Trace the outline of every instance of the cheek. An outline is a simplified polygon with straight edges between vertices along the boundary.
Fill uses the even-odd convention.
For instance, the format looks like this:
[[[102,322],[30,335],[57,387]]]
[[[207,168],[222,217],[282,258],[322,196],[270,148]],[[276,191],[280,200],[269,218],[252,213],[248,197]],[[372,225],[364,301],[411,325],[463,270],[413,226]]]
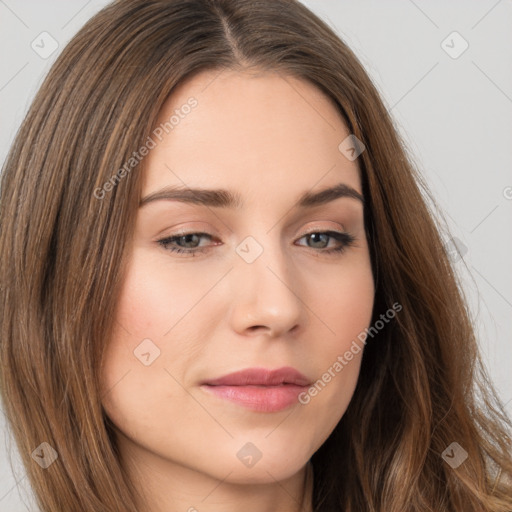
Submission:
[[[193,367],[204,347],[207,336],[211,331],[210,317],[204,314],[200,300],[213,285],[205,277],[180,270],[176,264],[171,272],[165,261],[144,250],[135,250],[129,263],[115,312],[114,333],[105,350],[101,372],[101,381],[104,409],[114,423],[130,437],[144,439],[162,418],[169,418],[176,410],[183,411],[195,405],[184,392],[179,383],[187,382],[188,369]]]
[[[135,251],[126,275],[121,292],[116,312],[116,318],[119,324],[135,335],[153,336],[160,339],[176,322],[177,318],[183,316],[185,308],[192,303],[200,285],[180,278],[181,274],[179,271],[170,272],[161,262],[157,263],[151,256],[146,255],[144,251]]]
[[[161,260],[155,261],[153,255],[142,250],[135,251],[127,271],[116,310],[116,332],[109,344],[105,359],[106,388],[112,387],[128,370],[140,370],[141,362],[136,356],[149,353],[152,359],[160,349],[159,359],[154,362],[178,372],[204,349],[204,336],[211,335],[217,324],[219,316],[232,307],[232,294],[229,286],[213,299],[207,296],[215,278],[202,272],[191,273],[186,265],[184,271],[174,266],[172,273]],[[320,375],[327,371],[338,358],[350,348],[352,342],[370,323],[373,305],[374,286],[369,259],[363,252],[349,257],[338,265],[311,265],[311,260],[300,261],[297,268],[300,284],[297,290],[305,306],[304,313],[311,323],[301,340],[297,340],[302,355],[316,362],[314,366],[315,374]],[[359,363],[355,358],[353,368]]]
[[[337,266],[326,267],[320,271],[307,273],[305,289],[309,290],[306,295],[318,322],[321,329],[316,344],[318,356],[324,365],[335,360],[337,356],[348,350],[353,340],[357,338],[370,324],[373,311],[375,287],[368,252],[362,250],[356,253],[351,254]]]
[[[365,333],[371,322],[374,300],[374,284],[369,257],[360,257],[349,261],[335,272],[331,270],[328,275],[313,275],[316,282],[324,284],[316,292],[309,295],[313,309],[317,312],[318,325],[323,335],[317,335],[315,339],[315,347],[307,347],[316,368],[314,372],[316,380],[308,391],[299,396],[299,402],[310,411],[309,416],[313,418],[311,427],[317,440],[325,440],[342,417],[352,398],[358,379],[365,343]],[[315,290],[310,285],[309,290]]]
[[[371,319],[374,297],[374,288],[373,279],[369,271],[348,270],[337,279],[331,278],[330,283],[322,298],[317,299],[322,304],[321,317],[329,321],[329,330],[332,335],[331,339],[335,338],[340,341],[346,340],[347,335],[351,337],[367,326]]]
[[[115,313],[116,323],[119,330],[118,340],[112,340],[113,350],[124,345],[126,350],[128,339],[132,353],[143,340],[150,339],[161,349],[161,357],[158,361],[168,360],[168,367],[178,367],[186,354],[190,355],[205,340],[200,337],[210,331],[210,325],[208,315],[200,314],[201,322],[198,330],[197,316],[199,312],[204,312],[201,308],[201,298],[207,294],[215,276],[209,278],[203,274],[191,273],[187,264],[182,268],[178,265],[171,267],[161,257],[155,258],[153,251],[136,250],[127,271]]]
[[[163,346],[164,335],[176,322],[175,316],[179,315],[180,306],[175,301],[172,309],[167,306],[171,299],[161,278],[157,280],[157,274],[151,266],[134,256],[129,266],[119,297],[115,313],[114,333],[105,350],[101,372],[101,380],[104,409],[117,426],[122,426],[126,434],[140,437],[136,432],[151,425],[151,418],[145,418],[144,411],[154,399],[159,396],[172,398],[172,387],[168,381],[172,378],[163,370],[170,367],[168,361],[180,356],[179,338],[173,345]]]

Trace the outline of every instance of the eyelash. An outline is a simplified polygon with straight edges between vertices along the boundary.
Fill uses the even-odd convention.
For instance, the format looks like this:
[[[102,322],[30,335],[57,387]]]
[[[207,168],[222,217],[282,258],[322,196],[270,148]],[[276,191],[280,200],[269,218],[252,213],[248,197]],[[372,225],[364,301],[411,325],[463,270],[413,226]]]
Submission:
[[[316,251],[329,255],[335,255],[343,253],[348,248],[352,246],[356,240],[355,237],[346,232],[328,231],[314,231],[304,234],[300,239],[315,234],[323,234],[342,242],[339,247],[328,249],[319,249]],[[213,238],[210,234],[201,232],[190,232],[178,234],[158,240],[157,243],[164,248],[164,250],[176,253],[183,253],[195,256],[199,253],[203,253],[211,247],[202,248],[186,249],[178,247],[169,247],[170,244],[184,237],[191,235],[205,236],[211,239]],[[315,248],[309,248],[311,249],[315,251]]]

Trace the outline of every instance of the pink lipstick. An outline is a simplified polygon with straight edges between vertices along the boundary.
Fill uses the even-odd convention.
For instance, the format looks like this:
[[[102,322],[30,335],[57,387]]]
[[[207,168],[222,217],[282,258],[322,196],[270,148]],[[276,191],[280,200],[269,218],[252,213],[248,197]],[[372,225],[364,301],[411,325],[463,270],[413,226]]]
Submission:
[[[258,412],[275,412],[285,409],[298,401],[298,395],[309,387],[311,383],[309,379],[292,367],[285,367],[274,370],[270,370],[263,368],[252,368],[232,373],[219,378],[208,380],[201,383],[201,388],[222,398],[231,401]]]

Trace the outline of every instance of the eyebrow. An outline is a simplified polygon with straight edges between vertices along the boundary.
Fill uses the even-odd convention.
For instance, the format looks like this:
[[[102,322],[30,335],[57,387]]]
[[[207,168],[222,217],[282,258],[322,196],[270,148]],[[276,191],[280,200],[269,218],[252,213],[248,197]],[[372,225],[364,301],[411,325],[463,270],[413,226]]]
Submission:
[[[140,202],[138,207],[142,207],[154,201],[167,200],[172,200],[212,207],[239,209],[243,206],[243,200],[239,194],[225,189],[215,189],[185,188],[181,186],[168,186],[147,195]],[[357,199],[364,204],[364,198],[360,193],[350,186],[342,183],[336,185],[316,192],[308,191],[301,195],[295,206],[299,208],[309,208],[323,205],[342,197]]]

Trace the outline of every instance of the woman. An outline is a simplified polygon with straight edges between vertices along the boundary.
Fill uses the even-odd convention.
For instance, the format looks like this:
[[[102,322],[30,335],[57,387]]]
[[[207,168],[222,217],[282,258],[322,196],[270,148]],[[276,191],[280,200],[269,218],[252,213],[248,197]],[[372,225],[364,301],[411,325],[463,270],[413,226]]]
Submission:
[[[482,366],[471,321],[432,214],[421,193],[423,186],[375,89],[356,57],[329,27],[298,2],[283,0],[124,0],[113,3],[90,20],[62,52],[39,91],[15,141],[2,174],[0,203],[1,349],[1,386],[5,409],[41,511],[352,511],[512,511],[510,423]]]

